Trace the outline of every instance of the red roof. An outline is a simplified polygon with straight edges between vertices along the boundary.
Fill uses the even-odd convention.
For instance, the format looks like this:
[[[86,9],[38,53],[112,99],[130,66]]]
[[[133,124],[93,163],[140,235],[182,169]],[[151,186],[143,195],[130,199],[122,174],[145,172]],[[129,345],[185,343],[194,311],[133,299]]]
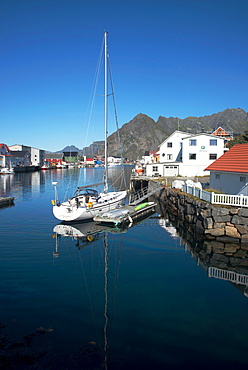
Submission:
[[[240,173],[248,173],[248,143],[246,144],[237,144],[235,145],[215,161],[206,168],[205,170],[214,171],[231,172]]]
[[[3,147],[4,146],[9,153],[10,151],[9,147],[5,144],[4,143],[0,143],[0,147]]]
[[[218,127],[217,129],[212,132],[212,135],[223,137],[225,137],[225,139],[229,141],[233,139],[232,138],[230,134],[225,131],[222,127]]]

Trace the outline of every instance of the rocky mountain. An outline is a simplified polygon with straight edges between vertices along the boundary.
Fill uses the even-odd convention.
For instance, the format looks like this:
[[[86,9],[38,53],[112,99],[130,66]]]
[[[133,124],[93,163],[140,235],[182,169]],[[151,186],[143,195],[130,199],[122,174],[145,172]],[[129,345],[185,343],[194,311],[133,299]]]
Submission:
[[[88,157],[92,157],[100,155],[102,156],[104,153],[104,141],[95,141],[88,147],[83,148],[83,149],[80,154]]]
[[[229,132],[233,132],[234,136],[240,135],[246,130],[248,129],[248,113],[240,108],[235,109],[227,109],[221,112],[209,116],[197,117],[193,117],[191,116],[184,119],[180,119],[176,117],[170,117],[168,118],[160,116],[156,122],[151,118],[143,114],[139,114],[130,121],[122,126],[120,130],[120,134],[123,151],[123,157],[132,160],[143,157],[145,150],[157,150],[159,145],[172,133],[176,130],[187,132],[194,134],[202,132],[209,133],[220,126]],[[118,156],[118,144],[117,135],[115,131],[109,138],[109,154]]]
[[[71,146],[66,146],[65,148],[61,150],[56,152],[56,153],[71,152],[80,152],[81,150],[75,146],[73,145],[69,145]]]
[[[132,160],[141,159],[145,151],[149,150],[157,150],[159,145],[172,133],[176,130],[187,132],[194,134],[202,132],[209,133],[220,126],[229,132],[233,132],[234,136],[242,135],[248,128],[248,113],[240,108],[235,109],[231,108],[212,115],[200,117],[195,117],[191,116],[181,120],[177,117],[170,117],[168,118],[161,116],[155,121],[147,115],[141,113],[136,116],[129,122],[124,124],[119,130],[122,147],[123,157]],[[93,143],[88,147],[83,149],[81,153],[88,156],[100,155],[104,155],[104,141],[98,141]],[[116,156],[120,156],[117,131],[108,137],[108,149],[109,155]]]

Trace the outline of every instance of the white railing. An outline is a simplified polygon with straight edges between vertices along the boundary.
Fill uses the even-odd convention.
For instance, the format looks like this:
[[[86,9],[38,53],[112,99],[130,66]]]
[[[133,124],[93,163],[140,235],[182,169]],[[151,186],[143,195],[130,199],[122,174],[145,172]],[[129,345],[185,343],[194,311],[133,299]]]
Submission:
[[[212,193],[213,195],[212,203],[218,204],[229,205],[235,206],[248,207],[248,196],[240,195],[234,195],[222,194],[218,194]]]
[[[208,276],[220,279],[229,281],[237,284],[248,285],[248,275],[237,273],[234,271],[224,270],[217,268],[213,267],[209,267],[208,272]]]
[[[240,195],[221,194],[217,194],[213,192],[208,192],[198,188],[187,185],[183,185],[182,190],[188,194],[192,195],[210,203],[213,204],[227,205],[243,207],[248,207],[248,196]]]
[[[137,204],[146,199],[153,194],[161,189],[161,184],[159,183],[155,183],[152,185],[151,183],[150,189],[148,186],[138,190],[130,195],[130,204],[134,204],[133,205]]]

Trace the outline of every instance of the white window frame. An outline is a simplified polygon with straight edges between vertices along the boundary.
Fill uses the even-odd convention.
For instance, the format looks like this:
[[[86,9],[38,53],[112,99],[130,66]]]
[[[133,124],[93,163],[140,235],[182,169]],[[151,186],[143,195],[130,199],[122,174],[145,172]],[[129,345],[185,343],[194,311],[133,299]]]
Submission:
[[[211,146],[217,146],[217,139],[210,139],[209,144]]]
[[[196,146],[197,144],[197,140],[195,139],[190,139],[189,142],[189,146]]]

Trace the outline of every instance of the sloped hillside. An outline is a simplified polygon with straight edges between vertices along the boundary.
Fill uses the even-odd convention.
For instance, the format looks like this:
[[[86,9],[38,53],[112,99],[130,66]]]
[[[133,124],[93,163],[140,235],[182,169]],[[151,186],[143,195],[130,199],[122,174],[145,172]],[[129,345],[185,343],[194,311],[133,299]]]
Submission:
[[[142,156],[146,150],[157,150],[159,145],[173,132],[177,129],[194,134],[195,133],[206,132],[210,133],[221,125],[226,131],[232,131],[235,136],[243,133],[248,127],[248,116],[247,112],[240,108],[235,109],[227,109],[221,112],[209,116],[197,117],[188,117],[184,119],[180,119],[176,117],[172,117],[168,118],[160,116],[156,122],[151,118],[146,115],[140,113],[129,122],[123,125],[120,130],[120,136],[123,149],[123,157],[132,160],[143,157]],[[109,151],[110,155],[119,156],[117,134],[115,131],[109,138]]]

